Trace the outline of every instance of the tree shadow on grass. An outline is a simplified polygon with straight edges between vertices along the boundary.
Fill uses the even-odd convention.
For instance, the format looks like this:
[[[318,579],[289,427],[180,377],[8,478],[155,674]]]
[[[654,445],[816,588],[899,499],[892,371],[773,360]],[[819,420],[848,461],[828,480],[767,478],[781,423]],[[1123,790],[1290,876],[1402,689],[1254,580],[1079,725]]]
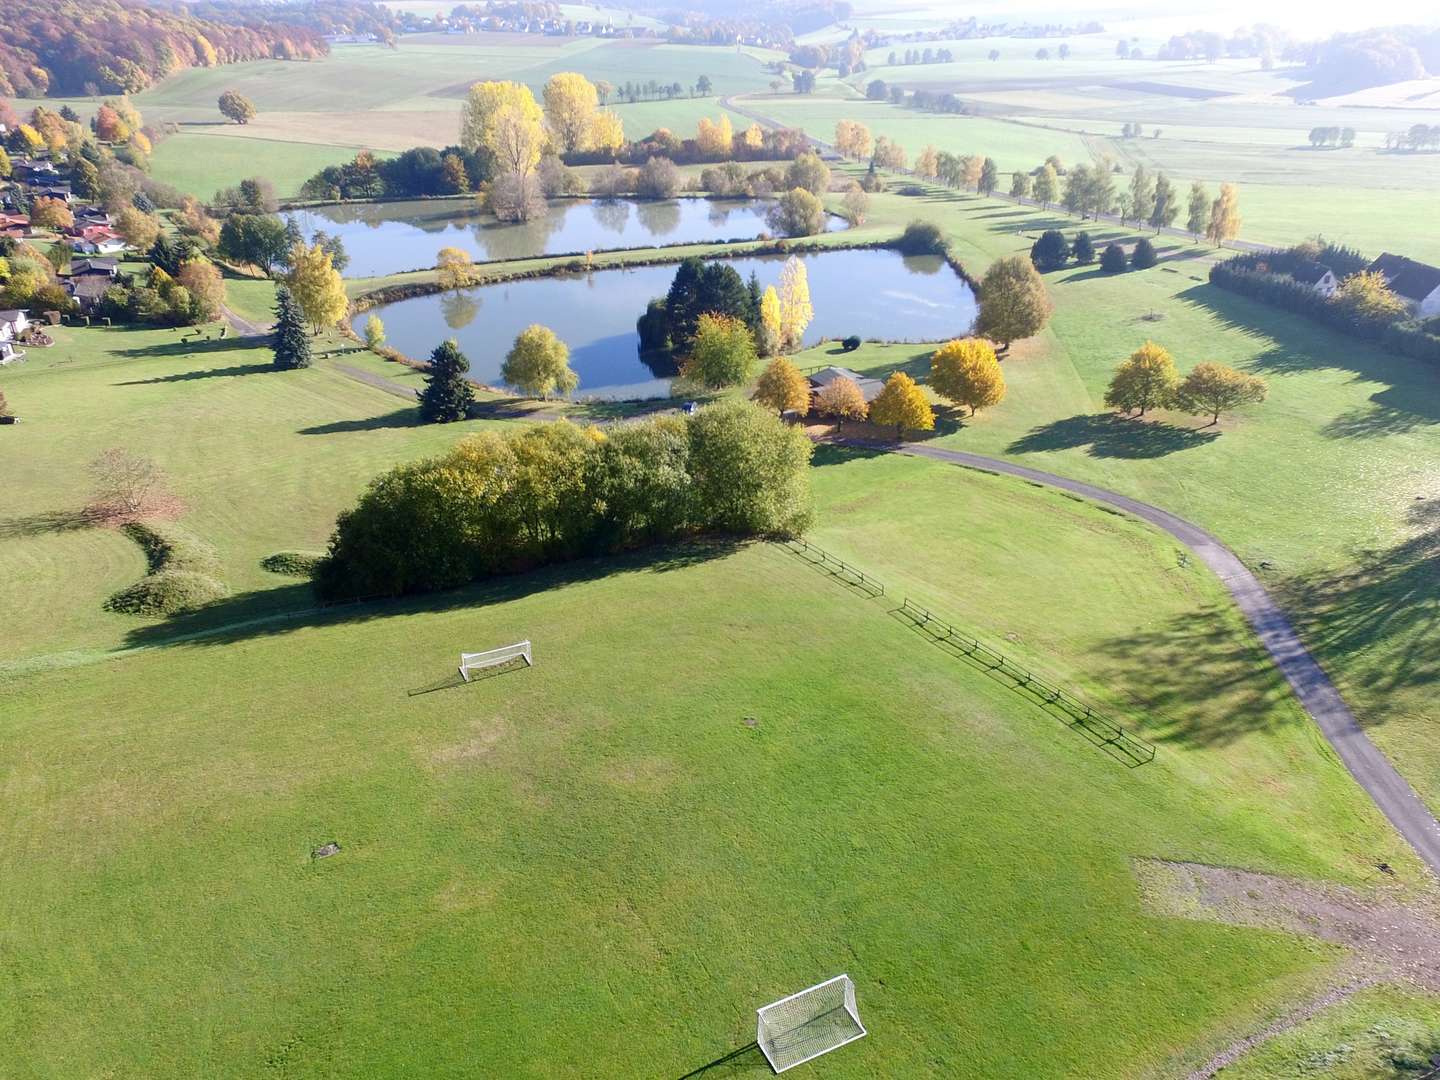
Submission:
[[[822,467],[846,464],[853,461],[871,459],[884,455],[887,451],[883,447],[845,442],[822,442],[816,444],[811,461],[813,466]]]
[[[1218,432],[1177,426],[1163,421],[1123,417],[1113,413],[1074,416],[1036,427],[1007,446],[1006,453],[1018,454],[1082,448],[1091,456],[1101,458],[1142,459],[1156,458],[1203,446],[1220,436]]]
[[[1440,394],[1428,397],[1412,394],[1393,387],[1370,396],[1369,405],[1357,407],[1329,421],[1320,431],[1323,436],[1334,439],[1371,438],[1410,433],[1419,429],[1440,423]]]
[[[230,336],[223,339],[215,338],[199,338],[183,339],[115,350],[115,354],[127,358],[183,357],[233,351],[250,351],[256,349],[256,339]],[[258,365],[265,368],[270,365]]]
[[[50,511],[10,518],[0,519],[0,539],[18,538],[84,530],[97,527],[101,524],[100,518],[94,513],[85,509]]]
[[[1358,551],[1343,570],[1320,570],[1282,583],[1278,591],[1283,605],[1292,612],[1307,644],[1324,663],[1356,657],[1371,649],[1377,659],[1362,672],[1366,694],[1377,695],[1440,684],[1440,650],[1435,643],[1440,637],[1440,498],[1417,503],[1408,516],[1413,535],[1387,548]],[[1374,723],[1373,718],[1361,717],[1361,723]]]
[[[406,408],[378,416],[351,420],[335,421],[325,424],[299,429],[299,435],[324,435],[377,430],[405,428],[422,426],[419,410],[414,408]]]
[[[260,374],[279,370],[272,364],[262,364],[257,363],[237,365],[223,368],[209,368],[185,371],[144,379],[123,381],[112,384],[118,386],[127,386],[161,384],[229,377],[236,377]]]
[[[395,616],[476,608],[519,599],[546,591],[623,574],[662,573],[689,568],[729,556],[752,541],[738,538],[709,537],[610,557],[583,559],[496,578],[453,590],[411,596],[319,606],[309,583],[239,594],[196,611],[135,627],[125,637],[125,647],[191,646],[206,647],[285,635],[302,628],[345,623],[363,623]]]
[[[1242,632],[1232,614],[1209,605],[1102,643],[1094,650],[1094,677],[1146,718],[1141,734],[1152,741],[1198,746],[1226,745],[1253,732],[1268,729],[1288,717],[1298,722],[1299,714],[1276,710],[1276,704],[1288,697],[1288,686],[1255,639]]]

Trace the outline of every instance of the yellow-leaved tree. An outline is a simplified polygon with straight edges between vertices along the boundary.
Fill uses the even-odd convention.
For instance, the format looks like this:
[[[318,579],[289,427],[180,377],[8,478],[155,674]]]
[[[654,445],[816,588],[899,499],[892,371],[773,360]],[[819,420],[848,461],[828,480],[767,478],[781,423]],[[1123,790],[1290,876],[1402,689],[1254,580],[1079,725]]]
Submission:
[[[309,247],[297,243],[290,255],[290,269],[285,280],[292,296],[306,319],[317,334],[321,328],[335,324],[348,310],[348,300],[341,275],[333,268],[331,253],[317,244]]]
[[[760,321],[758,343],[760,354],[767,356],[773,356],[780,352],[783,346],[781,334],[782,328],[781,303],[777,292],[774,286],[767,286],[762,295],[760,310]]]
[[[487,81],[472,85],[462,110],[461,127],[461,146],[470,151],[484,150],[494,161],[495,171],[527,176],[540,159],[545,142],[542,110],[527,86],[510,81]]]
[[[443,247],[437,255],[437,272],[440,283],[445,288],[459,288],[471,284],[473,276],[473,260],[467,251],[453,247]]]
[[[869,406],[869,418],[872,423],[883,426],[895,426],[897,440],[906,430],[928,431],[934,429],[934,412],[923,391],[907,373],[897,371],[887,379],[883,388]]]
[[[733,142],[733,127],[727,114],[722,114],[718,122],[711,121],[708,117],[702,117],[698,123],[696,142],[702,156],[713,159],[728,158],[732,152]]]
[[[938,154],[935,147],[927,144],[916,158],[914,169],[916,173],[923,178],[934,181],[939,175],[938,161]]]
[[[805,265],[798,257],[791,256],[783,266],[780,276],[780,287],[778,295],[780,310],[780,340],[782,349],[792,349],[798,347],[808,326],[814,317]],[[762,296],[762,317],[764,300]]]
[[[850,120],[841,120],[836,123],[835,147],[844,156],[863,160],[871,153],[872,139],[869,129],[861,122]]]
[[[1173,359],[1166,349],[1152,341],[1147,341],[1118,366],[1104,397],[1105,405],[1130,413],[1138,409],[1142,417],[1149,408],[1165,408],[1175,404],[1180,381]]]
[[[930,384],[937,394],[956,404],[970,407],[972,416],[980,408],[996,405],[1004,398],[1006,387],[1004,377],[993,347],[988,341],[976,337],[948,341],[932,355]]]
[[[1232,410],[1240,405],[1262,402],[1267,395],[1268,389],[1264,381],[1257,377],[1215,362],[1203,362],[1196,365],[1180,384],[1176,393],[1176,405],[1185,411],[1194,414],[1211,413],[1211,424],[1217,423],[1221,413]]]
[[[841,375],[828,383],[815,395],[814,411],[820,414],[833,417],[837,432],[842,421],[846,419],[864,420],[868,413],[868,407],[862,391],[854,380]]]
[[[1238,234],[1241,222],[1238,204],[1238,192],[1234,185],[1229,183],[1221,183],[1219,194],[1212,204],[1206,232],[1207,239],[1218,246],[1225,241],[1235,238]]]
[[[752,123],[743,134],[743,143],[747,151],[757,152],[764,147],[764,132],[758,123]]]
[[[806,379],[790,361],[783,357],[776,357],[767,366],[757,381],[753,400],[769,407],[782,415],[789,410],[804,416],[810,409],[810,387]]]
[[[1392,291],[1384,274],[1378,271],[1360,271],[1345,278],[1329,301],[1335,305],[1346,310],[1352,318],[1358,321],[1374,321],[1389,322],[1403,317],[1408,311],[1406,303]]]
[[[544,114],[546,123],[559,151],[565,153],[590,149],[599,101],[597,88],[584,75],[574,72],[559,72],[550,77],[543,89]]]
[[[625,141],[623,122],[618,114],[609,110],[596,111],[592,119],[590,135],[590,144],[592,150],[612,155],[616,154],[623,148]]]

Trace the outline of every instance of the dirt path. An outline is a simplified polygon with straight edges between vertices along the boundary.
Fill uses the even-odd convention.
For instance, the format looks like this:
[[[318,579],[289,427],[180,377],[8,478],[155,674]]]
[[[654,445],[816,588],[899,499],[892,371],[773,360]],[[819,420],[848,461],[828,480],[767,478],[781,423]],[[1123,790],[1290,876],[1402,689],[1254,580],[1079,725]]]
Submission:
[[[1094,501],[1114,506],[1167,532],[1195,552],[1220,579],[1250,623],[1300,701],[1352,775],[1429,868],[1440,877],[1440,824],[1406,781],[1366,734],[1320,665],[1315,661],[1261,582],[1232,551],[1206,530],[1156,506],[1086,483],[982,455],[913,443],[886,448],[913,455],[1008,475],[1071,492]]]
[[[242,316],[227,306],[221,306],[222,316],[235,330],[240,337],[265,337],[269,335],[270,328],[252,321]]]
[[[413,403],[418,397],[417,390],[382,376],[345,363],[337,362],[333,365],[336,370],[348,378],[368,385],[394,396],[402,398]]]

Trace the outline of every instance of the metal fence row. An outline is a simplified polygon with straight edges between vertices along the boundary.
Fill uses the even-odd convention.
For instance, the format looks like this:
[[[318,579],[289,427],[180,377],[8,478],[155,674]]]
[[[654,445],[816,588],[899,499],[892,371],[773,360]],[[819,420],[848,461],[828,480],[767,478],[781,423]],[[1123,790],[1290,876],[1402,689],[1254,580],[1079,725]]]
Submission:
[[[1155,758],[1156,748],[1083,702],[1038,676],[978,639],[966,634],[906,597],[897,612],[938,643],[952,646],[994,672],[1006,676],[1015,684],[1068,715],[1074,723],[1101,744],[1114,750],[1136,764],[1146,764]]]
[[[819,568],[872,596],[878,597],[885,595],[885,586],[873,577],[804,539],[796,537],[786,541],[787,547],[794,553]]]

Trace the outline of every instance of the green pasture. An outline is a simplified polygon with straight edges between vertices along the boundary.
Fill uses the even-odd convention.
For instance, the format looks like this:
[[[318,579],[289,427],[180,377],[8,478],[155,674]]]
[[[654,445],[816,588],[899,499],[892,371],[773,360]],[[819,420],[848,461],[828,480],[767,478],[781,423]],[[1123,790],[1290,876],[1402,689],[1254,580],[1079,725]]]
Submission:
[[[142,571],[128,540],[110,533],[4,531],[5,575],[36,582],[31,603],[4,612],[8,656],[68,647],[68,655],[12,670],[0,708],[11,873],[0,879],[0,940],[9,959],[0,1022],[11,1060],[33,1074],[76,1075],[122,1068],[154,1076],[478,1071],[551,1076],[690,1071],[750,1041],[754,1006],[841,969],[855,976],[871,1038],[824,1063],[833,1077],[957,1068],[1034,1074],[1063,1059],[1080,1073],[1179,1071],[1330,977],[1337,954],[1298,937],[1153,917],[1141,909],[1130,859],[1158,855],[1356,881],[1381,857],[1411,878],[1415,864],[1318,739],[1212,577],[1152,530],[1055,493],[934,463],[821,449],[813,469],[819,540],[888,582],[885,599],[864,598],[776,545],[686,548],[575,565],[424,600],[314,612],[305,586],[257,569],[264,553],[320,546],[328,521],[377,469],[442,447],[474,425],[412,427],[397,400],[340,375],[333,356],[307,372],[253,370],[264,354],[207,346],[178,353],[163,332],[89,331],[65,338],[68,361],[34,366],[6,384],[26,413],[18,511],[31,518],[84,496],[65,473],[127,420],[127,440],[159,460],[191,505],[181,523],[218,548],[233,596],[208,614],[154,622],[101,615],[97,568],[121,585]],[[1154,763],[1129,769],[1032,702],[927,642],[892,615],[900,596],[913,595],[1092,700],[1158,745]],[[537,667],[455,687],[454,653],[529,636]],[[1185,623],[1198,629],[1183,665],[1154,633]],[[81,663],[83,646],[144,647],[105,662]],[[732,1075],[765,1074],[753,1051]],[[317,862],[310,852],[333,840],[341,853]]]
[[[330,145],[205,134],[184,131],[163,141],[154,149],[151,172],[155,178],[205,199],[212,197],[216,191],[247,177],[260,176],[270,180],[281,198],[297,195],[303,182],[324,167],[351,160],[361,146]]]

